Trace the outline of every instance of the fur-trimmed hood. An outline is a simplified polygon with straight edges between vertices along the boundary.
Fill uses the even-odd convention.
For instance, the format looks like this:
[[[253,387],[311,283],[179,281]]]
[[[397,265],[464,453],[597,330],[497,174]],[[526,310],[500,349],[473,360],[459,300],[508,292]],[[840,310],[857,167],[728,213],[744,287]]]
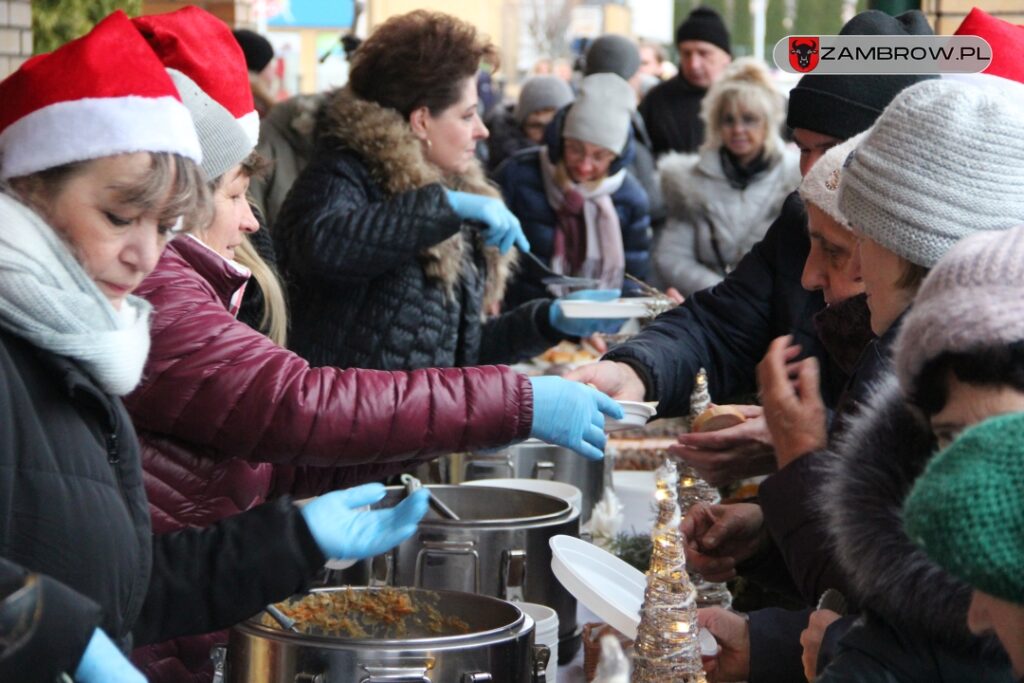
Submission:
[[[331,94],[321,109],[317,125],[317,139],[332,139],[364,160],[372,178],[390,196],[439,182],[449,189],[501,199],[500,191],[488,181],[479,163],[474,163],[467,174],[456,176],[446,176],[424,156],[422,143],[397,111],[360,98],[346,86]],[[464,231],[421,252],[420,260],[428,277],[440,282],[451,292],[461,276],[468,232]],[[514,267],[518,252],[511,250],[504,256],[494,247],[483,247],[487,264],[484,300],[485,310],[503,298],[506,285]]]
[[[971,589],[932,563],[903,531],[902,505],[914,481],[935,451],[935,440],[925,419],[904,401],[894,376],[890,375],[876,384],[869,399],[849,425],[835,448],[824,455],[822,466],[828,469],[819,502],[827,520],[838,559],[850,579],[857,602],[894,625],[922,635],[955,651],[972,651],[989,641],[971,636],[966,621]]]

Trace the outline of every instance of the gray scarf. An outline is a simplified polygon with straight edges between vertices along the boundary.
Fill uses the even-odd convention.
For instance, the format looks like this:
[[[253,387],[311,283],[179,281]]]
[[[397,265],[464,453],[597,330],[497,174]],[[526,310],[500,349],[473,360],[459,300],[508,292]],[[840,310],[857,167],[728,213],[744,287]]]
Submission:
[[[0,192],[0,327],[44,350],[74,360],[108,393],[119,396],[129,393],[139,382],[149,349],[149,330],[150,304],[136,297],[127,297],[120,312],[115,309],[85,271],[67,245],[41,217],[5,191]]]

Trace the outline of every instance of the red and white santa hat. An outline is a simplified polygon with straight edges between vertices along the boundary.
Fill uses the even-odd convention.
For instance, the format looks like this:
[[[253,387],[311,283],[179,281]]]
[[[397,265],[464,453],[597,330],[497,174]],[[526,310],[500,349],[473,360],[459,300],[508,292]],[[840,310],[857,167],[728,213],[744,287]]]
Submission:
[[[993,16],[975,6],[954,33],[958,36],[971,35],[983,37],[989,44],[992,50],[991,62],[984,72],[985,74],[1024,83],[1024,61],[1021,57],[1024,46],[1024,26],[1019,26]]]
[[[244,55],[228,25],[208,12],[193,5],[173,12],[138,17],[133,20],[138,30],[148,42],[166,67],[176,69],[189,77],[209,96],[228,110],[240,124],[255,147],[259,132],[259,116],[256,112]]]
[[[201,162],[201,149],[192,120],[164,66],[124,13],[119,10],[100,22],[90,33],[55,50],[32,58],[0,85],[0,180],[22,176],[69,163],[134,152],[171,152]]]

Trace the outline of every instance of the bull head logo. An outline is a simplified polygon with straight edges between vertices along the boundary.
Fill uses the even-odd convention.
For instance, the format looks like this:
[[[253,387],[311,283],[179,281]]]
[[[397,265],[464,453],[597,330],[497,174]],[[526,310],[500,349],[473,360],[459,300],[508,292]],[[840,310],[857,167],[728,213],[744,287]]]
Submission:
[[[806,73],[814,70],[817,66],[819,62],[819,37],[789,37],[789,61],[791,66],[798,72]]]

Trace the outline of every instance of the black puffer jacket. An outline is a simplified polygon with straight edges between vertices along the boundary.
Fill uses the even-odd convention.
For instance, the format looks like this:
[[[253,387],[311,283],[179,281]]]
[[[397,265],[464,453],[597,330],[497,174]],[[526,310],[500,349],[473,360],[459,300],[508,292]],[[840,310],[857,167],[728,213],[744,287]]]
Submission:
[[[322,108],[316,155],[294,184],[273,230],[279,263],[289,287],[289,301],[292,311],[291,346],[312,364],[383,369],[406,369],[514,362],[541,352],[563,338],[548,323],[550,301],[533,301],[487,320],[484,311],[501,300],[513,260],[481,245],[477,234],[451,210],[441,181],[453,189],[498,196],[478,168],[460,178],[444,178],[423,156],[421,144],[398,113],[353,96],[347,89],[336,92]]]
[[[630,341],[612,349],[604,359],[628,363],[638,372],[647,387],[647,400],[659,400],[659,415],[668,416],[687,414],[693,381],[701,366],[707,369],[712,398],[719,402],[756,389],[755,371],[773,338],[790,333],[808,356],[818,357],[822,370],[822,392],[827,406],[833,408],[847,377],[829,358],[814,329],[813,316],[825,306],[821,292],[807,292],[799,282],[810,246],[806,230],[806,217],[800,197],[794,192],[785,201],[782,212],[766,233],[722,283],[693,295],[682,305],[658,317]]]
[[[825,454],[826,474],[820,500],[841,565],[847,573],[854,599],[864,608],[864,618],[840,639],[836,656],[817,680],[826,683],[897,683],[1011,681],[1010,670],[1005,657],[990,639],[979,639],[968,632],[966,619],[971,589],[939,568],[903,533],[902,506],[906,495],[936,449],[929,426],[904,403],[894,378],[875,386],[874,394],[857,418],[852,420],[839,446]]]
[[[125,647],[225,627],[254,614],[265,604],[303,589],[324,558],[296,508],[287,498],[210,528],[152,537],[135,432],[121,401],[104,393],[73,361],[41,351],[9,333],[0,331],[0,520],[0,585],[11,586],[31,571],[42,578],[43,599],[34,615],[35,625],[19,646],[0,653],[0,681],[51,682],[62,672],[74,673],[94,628],[99,626]],[[254,567],[272,567],[274,571],[253,573]]]

